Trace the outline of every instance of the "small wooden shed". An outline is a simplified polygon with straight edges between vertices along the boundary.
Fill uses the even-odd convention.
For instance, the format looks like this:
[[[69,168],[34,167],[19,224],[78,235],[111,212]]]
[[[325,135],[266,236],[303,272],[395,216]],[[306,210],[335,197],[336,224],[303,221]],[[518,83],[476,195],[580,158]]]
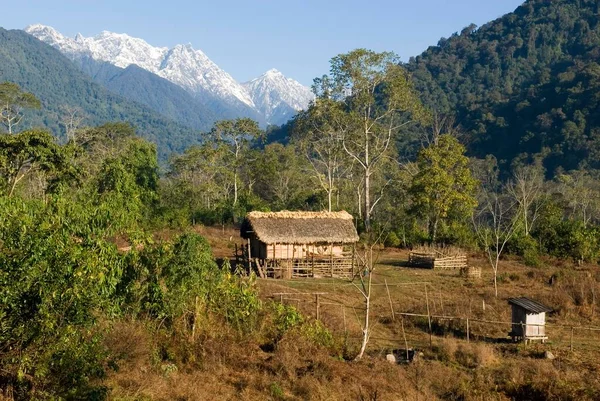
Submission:
[[[354,273],[354,257],[355,245],[359,238],[351,215],[345,211],[337,212],[300,212],[283,211],[279,212],[250,212],[242,224],[240,234],[247,242],[245,254],[249,265],[257,268],[261,277],[289,278],[304,277],[352,277]]]
[[[518,298],[510,298],[508,301],[512,308],[512,329],[509,334],[515,342],[519,340],[526,342],[533,340],[540,340],[544,343],[547,338],[545,331],[546,313],[553,309],[538,302],[525,297]]]

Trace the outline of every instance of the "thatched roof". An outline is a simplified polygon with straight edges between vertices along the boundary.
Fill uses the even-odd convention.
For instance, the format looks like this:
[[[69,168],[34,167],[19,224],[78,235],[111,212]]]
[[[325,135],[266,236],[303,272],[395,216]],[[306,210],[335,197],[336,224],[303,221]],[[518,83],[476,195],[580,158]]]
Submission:
[[[299,244],[332,243],[355,243],[359,238],[351,215],[345,211],[337,212],[300,212],[282,211],[280,212],[252,212],[247,215],[241,227],[241,237],[248,238],[255,236],[261,241],[268,244],[278,243]]]

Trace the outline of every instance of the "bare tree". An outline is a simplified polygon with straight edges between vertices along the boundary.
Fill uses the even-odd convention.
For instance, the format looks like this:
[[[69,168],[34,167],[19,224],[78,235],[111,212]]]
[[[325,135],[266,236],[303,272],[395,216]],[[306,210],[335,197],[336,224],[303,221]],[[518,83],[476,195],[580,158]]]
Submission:
[[[497,278],[500,258],[509,240],[512,238],[518,227],[519,221],[518,217],[520,213],[519,204],[511,197],[491,191],[485,191],[481,196],[479,210],[473,214],[472,220],[475,231],[485,251],[494,274],[494,284],[495,296],[498,297]]]
[[[568,174],[564,174],[557,177],[558,181],[558,191],[563,194],[568,202],[571,210],[571,217],[575,217],[580,218],[585,227],[592,221],[598,217],[600,206],[600,186],[598,181],[589,175],[589,173],[582,171],[575,171]]]
[[[353,282],[354,286],[359,290],[365,301],[365,315],[364,322],[362,325],[362,338],[360,351],[354,360],[360,360],[363,356],[370,337],[372,328],[370,322],[370,315],[372,291],[372,282],[374,270],[379,258],[379,253],[374,259],[374,249],[378,244],[382,242],[383,229],[375,241],[369,240],[362,253],[356,252],[357,264],[359,268],[359,274],[360,286]],[[365,280],[364,276],[368,278]]]
[[[512,178],[507,185],[507,191],[519,205],[524,226],[525,236],[529,234],[538,217],[539,211],[543,205],[540,201],[543,193],[544,183],[544,175],[541,166],[525,166],[517,169],[513,174]]]
[[[68,105],[64,105],[60,107],[61,115],[60,120],[60,124],[64,127],[67,139],[68,140],[75,140],[75,132],[80,128],[81,128],[86,118],[85,112],[80,107]]]

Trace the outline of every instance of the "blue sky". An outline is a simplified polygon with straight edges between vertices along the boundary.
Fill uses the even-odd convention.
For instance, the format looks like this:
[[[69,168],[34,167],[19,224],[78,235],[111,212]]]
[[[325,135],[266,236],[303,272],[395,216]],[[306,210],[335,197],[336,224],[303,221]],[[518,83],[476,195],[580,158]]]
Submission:
[[[9,29],[21,29],[34,22],[52,26],[67,36],[73,36],[78,33],[91,37],[104,29],[143,38],[152,45],[170,47],[179,43],[191,43],[195,48],[203,50],[210,58],[239,81],[246,81],[274,67],[305,85],[310,85],[313,78],[328,73],[330,59],[334,56],[362,46],[377,51],[395,51],[404,61],[438,42],[439,38],[446,37],[472,23],[481,25],[514,10],[524,0],[306,0],[284,1],[260,0],[214,0],[210,1],[156,0],[139,1],[115,0],[93,1],[36,1],[23,0],[4,2],[0,19],[0,26]]]

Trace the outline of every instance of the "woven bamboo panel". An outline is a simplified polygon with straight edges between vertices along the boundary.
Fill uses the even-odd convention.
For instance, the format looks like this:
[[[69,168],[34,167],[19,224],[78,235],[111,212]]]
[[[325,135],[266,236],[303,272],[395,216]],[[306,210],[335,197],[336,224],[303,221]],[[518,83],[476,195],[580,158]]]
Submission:
[[[409,255],[409,266],[443,270],[452,269],[460,269],[467,266],[467,259],[466,255],[446,256],[437,256],[430,254],[415,252],[411,252]]]
[[[481,267],[467,266],[460,268],[460,275],[467,278],[481,278],[482,272],[482,271]]]

